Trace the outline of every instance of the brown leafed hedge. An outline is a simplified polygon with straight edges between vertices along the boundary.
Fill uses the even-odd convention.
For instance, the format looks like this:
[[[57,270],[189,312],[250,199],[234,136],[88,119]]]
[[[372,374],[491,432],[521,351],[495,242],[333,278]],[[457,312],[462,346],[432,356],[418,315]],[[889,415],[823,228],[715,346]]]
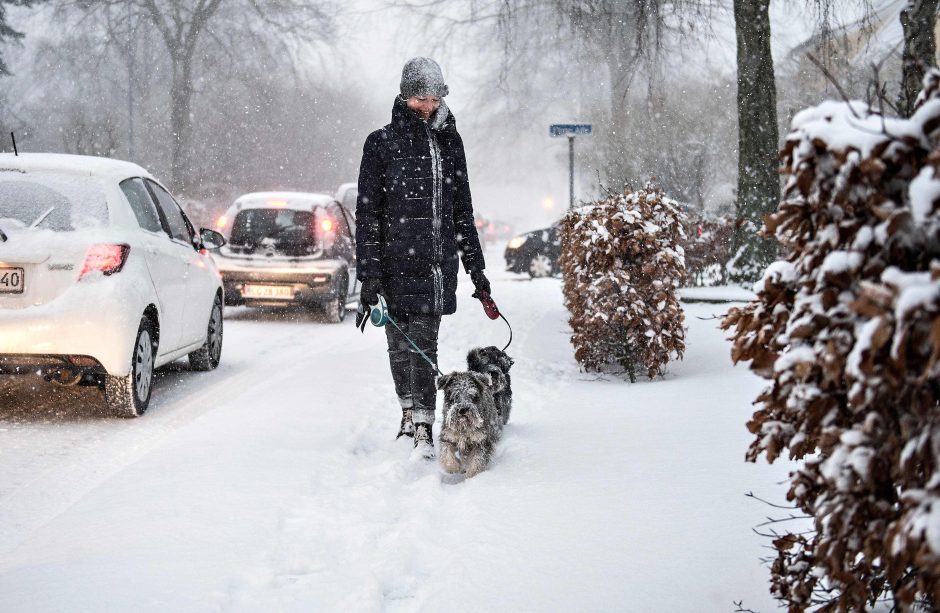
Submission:
[[[700,211],[686,213],[684,227],[686,237],[683,244],[686,275],[685,286],[703,286],[724,285],[727,281],[726,265],[731,255],[731,242],[735,221],[734,217],[704,214]]]
[[[783,202],[765,221],[765,233],[775,236],[792,255],[768,268],[752,304],[728,313],[722,327],[734,330],[732,359],[750,361],[752,370],[771,382],[757,399],[758,408],[747,426],[755,437],[746,455],[751,462],[763,453],[771,463],[782,453],[804,461],[791,476],[788,498],[814,521],[811,533],[781,534],[773,541],[778,554],[772,566],[772,592],[793,611],[863,611],[879,599],[889,599],[902,611],[918,605],[932,611],[940,604],[940,268],[940,72],[928,75],[920,106],[910,120],[883,118],[861,103],[826,103],[797,115],[781,155],[786,182]]]
[[[634,382],[638,373],[644,373],[651,379],[664,373],[665,364],[672,358],[681,359],[684,351],[684,317],[676,291],[685,277],[682,243],[683,238],[682,215],[679,205],[651,185],[644,189],[616,195],[569,212],[561,222],[561,255],[559,261],[563,272],[565,302],[570,314],[576,360],[587,370],[599,370],[618,365]]]

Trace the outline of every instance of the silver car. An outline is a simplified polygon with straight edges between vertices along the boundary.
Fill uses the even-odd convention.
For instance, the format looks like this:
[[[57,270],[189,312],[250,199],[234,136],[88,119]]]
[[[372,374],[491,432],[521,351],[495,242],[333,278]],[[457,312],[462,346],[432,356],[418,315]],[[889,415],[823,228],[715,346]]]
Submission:
[[[217,252],[215,260],[223,277],[226,304],[262,307],[274,307],[300,304],[322,308],[329,320],[338,323],[345,319],[347,303],[357,298],[354,218],[345,207],[329,195],[301,192],[255,192],[238,197],[219,222],[230,241]]]

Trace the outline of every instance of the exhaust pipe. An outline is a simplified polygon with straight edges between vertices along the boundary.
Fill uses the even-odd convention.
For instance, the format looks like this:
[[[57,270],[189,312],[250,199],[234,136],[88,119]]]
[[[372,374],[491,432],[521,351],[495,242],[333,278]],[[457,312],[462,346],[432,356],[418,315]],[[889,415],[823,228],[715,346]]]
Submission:
[[[58,384],[64,386],[73,386],[78,384],[82,378],[82,373],[76,370],[58,367],[44,370],[42,376],[46,381]]]

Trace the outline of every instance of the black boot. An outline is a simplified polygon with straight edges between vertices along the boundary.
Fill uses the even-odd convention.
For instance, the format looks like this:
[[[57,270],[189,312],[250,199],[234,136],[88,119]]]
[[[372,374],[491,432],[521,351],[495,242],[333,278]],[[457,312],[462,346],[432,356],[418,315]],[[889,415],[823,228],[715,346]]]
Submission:
[[[431,424],[425,423],[415,423],[414,442],[414,450],[412,453],[412,458],[419,457],[426,459],[433,459],[435,455]]]
[[[400,429],[396,437],[396,440],[403,436],[410,437],[414,437],[415,432],[415,428],[412,417],[412,410],[408,409],[404,409]]]

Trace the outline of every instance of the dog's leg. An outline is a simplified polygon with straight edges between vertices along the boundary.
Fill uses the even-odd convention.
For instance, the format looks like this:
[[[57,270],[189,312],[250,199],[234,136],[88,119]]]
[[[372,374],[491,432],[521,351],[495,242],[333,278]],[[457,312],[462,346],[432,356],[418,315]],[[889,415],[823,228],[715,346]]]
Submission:
[[[509,402],[504,394],[502,393],[494,396],[494,400],[497,416],[497,421],[502,425],[506,425],[509,419],[510,406]]]
[[[485,442],[476,446],[469,452],[466,464],[466,477],[470,478],[483,471],[487,468],[490,460],[491,452],[491,446]]]
[[[447,473],[452,474],[456,473],[460,471],[460,463],[456,456],[455,444],[441,440],[440,443],[440,463],[442,467]]]

